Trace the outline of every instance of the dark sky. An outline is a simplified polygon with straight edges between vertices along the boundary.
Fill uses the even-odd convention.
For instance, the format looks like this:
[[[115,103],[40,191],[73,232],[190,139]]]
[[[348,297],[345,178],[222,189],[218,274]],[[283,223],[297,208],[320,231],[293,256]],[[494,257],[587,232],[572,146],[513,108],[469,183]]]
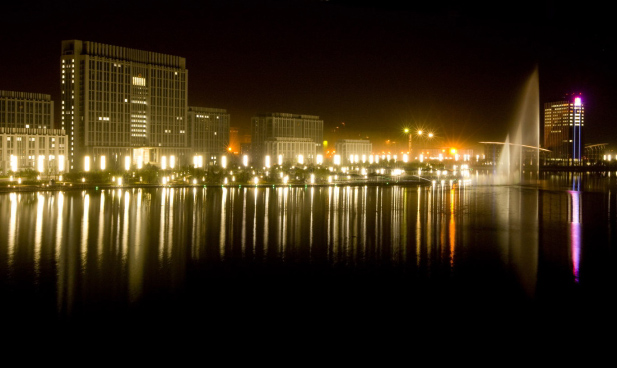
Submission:
[[[441,2],[434,5],[399,5],[394,1],[293,1],[160,1],[138,2],[112,0],[83,2],[67,1],[10,3],[1,16],[2,67],[0,71],[0,89],[51,94],[58,111],[60,42],[64,39],[82,39],[186,57],[189,74],[189,105],[224,108],[231,114],[232,125],[247,129],[252,114],[266,112],[287,112],[320,116],[324,120],[326,139],[368,137],[377,144],[388,139],[403,141],[402,129],[406,126],[421,126],[435,131],[443,145],[474,143],[486,140],[503,140],[518,108],[524,86],[534,69],[539,69],[541,102],[558,99],[567,92],[582,92],[585,97],[587,142],[617,144],[617,130],[614,118],[617,112],[615,37],[610,30],[609,11],[586,1],[575,7],[563,2],[518,1],[487,8],[480,2]],[[335,137],[329,132],[345,121],[345,132]]]

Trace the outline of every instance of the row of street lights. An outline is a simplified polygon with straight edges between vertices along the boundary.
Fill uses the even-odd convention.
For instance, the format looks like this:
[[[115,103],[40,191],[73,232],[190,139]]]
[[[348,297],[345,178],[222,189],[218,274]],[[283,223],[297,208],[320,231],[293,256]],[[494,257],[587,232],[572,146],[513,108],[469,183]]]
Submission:
[[[414,132],[409,128],[405,128],[404,131],[406,135],[407,133],[409,138],[408,143],[408,152],[411,156],[412,154],[412,138],[414,134]],[[427,138],[431,139],[434,137],[434,133],[430,132],[425,132],[422,130],[416,130],[415,134],[420,137],[426,136]]]

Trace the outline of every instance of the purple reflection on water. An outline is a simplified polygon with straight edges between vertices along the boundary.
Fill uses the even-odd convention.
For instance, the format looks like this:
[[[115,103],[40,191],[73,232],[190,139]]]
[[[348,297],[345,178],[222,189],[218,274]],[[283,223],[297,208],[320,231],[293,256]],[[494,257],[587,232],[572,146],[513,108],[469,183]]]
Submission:
[[[581,217],[582,213],[581,209],[580,192],[576,191],[568,191],[571,197],[570,224],[570,232],[571,254],[574,279],[577,284],[579,281],[579,269],[580,261],[581,239]]]

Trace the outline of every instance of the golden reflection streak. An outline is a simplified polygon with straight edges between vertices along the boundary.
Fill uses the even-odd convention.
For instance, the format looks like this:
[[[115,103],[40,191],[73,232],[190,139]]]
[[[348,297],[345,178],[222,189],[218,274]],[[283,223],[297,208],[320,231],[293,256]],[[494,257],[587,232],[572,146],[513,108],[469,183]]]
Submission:
[[[124,192],[124,208],[123,223],[122,256],[122,260],[125,265],[127,261],[128,251],[129,229],[129,224],[130,220],[129,216],[130,202],[130,194],[128,190]]]
[[[340,196],[340,189],[337,185],[334,189],[332,210],[334,215],[333,224],[333,237],[334,235],[333,244],[333,258],[332,260],[334,264],[337,264],[339,260],[339,254],[341,246],[340,242],[341,236],[339,227],[339,223],[341,215],[339,200]]]
[[[175,191],[172,187],[169,192],[169,207],[168,211],[169,215],[169,221],[167,225],[168,234],[166,245],[166,260],[170,260],[172,252],[173,243],[174,223],[174,203]]]
[[[81,269],[82,272],[85,272],[87,257],[88,238],[89,224],[89,204],[90,196],[86,193],[82,193],[84,196],[84,201],[81,225],[80,257]]]
[[[450,254],[450,265],[452,269],[454,267],[454,263],[456,235],[455,217],[454,212],[455,214],[455,192],[454,188],[451,188],[450,193],[450,222],[449,226]]]
[[[281,238],[282,242],[280,244],[279,253],[282,259],[285,260],[285,253],[287,245],[287,210],[288,204],[289,190],[286,186],[282,191],[283,199],[282,197],[283,208],[281,212],[283,216],[280,216],[282,225],[281,226],[281,234],[282,232]]]
[[[254,207],[253,212],[254,210],[253,217],[253,240],[252,238],[253,244],[253,255],[254,257],[256,253],[257,233],[257,208],[258,190],[259,189],[255,188],[253,189],[254,195]]]
[[[228,189],[224,186],[222,189],[221,217],[220,236],[219,251],[221,260],[224,260],[225,256],[226,229],[227,205],[226,207]]]
[[[332,226],[332,215],[331,217],[332,209],[332,187],[328,187],[328,210],[326,213],[326,239],[327,259],[330,259],[330,244],[332,244],[332,231],[330,230]]]
[[[37,211],[36,216],[35,235],[34,254],[34,258],[35,276],[38,281],[40,274],[40,263],[42,244],[42,226],[43,220],[44,200],[44,196],[37,192]]]
[[[243,187],[242,199],[243,203],[242,212],[242,218],[241,225],[242,223],[241,234],[241,255],[243,259],[246,255],[246,227],[247,215],[246,211],[248,191],[246,187],[244,189]]]
[[[315,188],[311,186],[310,191],[310,210],[309,231],[309,260],[313,259],[312,258],[313,243],[314,215],[314,194]]]
[[[99,220],[98,230],[97,249],[97,259],[100,266],[103,258],[103,244],[105,232],[105,225],[104,227],[105,219],[105,193],[104,189],[101,193],[100,203]]]
[[[166,188],[163,188],[161,198],[160,218],[159,223],[159,248],[158,253],[159,262],[163,262],[164,253],[165,245],[165,241],[166,213],[167,196],[170,189]]]
[[[432,251],[434,238],[436,235],[434,232],[435,228],[435,224],[436,208],[438,206],[438,202],[439,192],[437,188],[433,185],[431,190],[428,195],[427,204],[428,207],[427,210],[426,233],[426,252],[425,250],[427,266],[430,267],[432,258]]]
[[[403,191],[401,187],[395,187],[392,189],[392,193],[390,201],[391,207],[391,238],[392,260],[397,262],[401,262],[402,253],[400,241],[401,230],[400,226],[401,220],[401,212],[399,206],[401,206],[403,201],[402,196],[402,191]]]
[[[351,218],[350,210],[351,206],[352,190],[350,187],[345,187],[343,190],[343,207],[341,213],[342,223],[343,221],[341,238],[343,239],[342,250],[343,248],[343,260],[348,261],[352,259],[353,253],[352,255],[353,250],[351,246],[351,241],[350,226]]]
[[[442,261],[445,256],[446,249],[447,243],[447,234],[446,223],[447,215],[446,210],[448,205],[447,201],[448,197],[446,195],[446,191],[445,187],[442,187],[440,198],[440,210],[439,222],[440,236],[439,247],[437,251]]]
[[[115,239],[113,252],[115,257],[118,254],[121,243],[120,239],[121,235],[121,230],[120,232],[121,224],[121,217],[119,213],[122,203],[123,192],[122,189],[117,189],[117,200],[114,200],[114,207],[116,207],[118,211],[115,215]],[[113,195],[116,197],[116,194]]]
[[[16,193],[10,193],[9,197],[11,204],[9,222],[9,228],[8,251],[8,269],[12,270],[14,259],[16,239],[17,227],[17,211],[18,199]]]
[[[359,240],[363,247],[362,249],[362,253],[361,262],[365,262],[367,258],[367,213],[368,209],[367,202],[367,198],[368,186],[365,185],[364,188],[362,198],[361,224],[361,235]]]
[[[191,259],[195,260],[198,258],[199,248],[199,243],[197,239],[200,233],[201,222],[198,218],[197,208],[198,210],[197,201],[197,188],[193,188],[192,224],[191,231],[191,241],[190,245]]]
[[[129,295],[131,302],[136,301],[142,293],[142,284],[144,269],[142,249],[140,238],[142,233],[141,224],[142,189],[139,189],[137,195],[136,207],[134,208],[135,220],[135,226],[132,232],[133,238],[131,242],[131,249],[129,250],[128,269]]]
[[[419,185],[417,189],[418,190],[417,203],[416,237],[416,266],[419,267],[421,258],[421,233],[422,229],[421,224],[421,211],[422,193],[421,188]]]
[[[60,311],[63,303],[64,291],[64,283],[65,265],[65,261],[63,257],[61,257],[61,250],[63,239],[63,218],[64,196],[63,192],[58,192],[58,210],[56,231],[55,254],[55,260],[57,276],[57,307]]]
[[[374,248],[375,255],[380,255],[381,251],[382,239],[383,230],[382,225],[383,208],[382,210],[383,189],[382,191],[380,187],[376,187],[376,201],[375,222],[377,230],[374,232],[375,242],[375,250]]]
[[[265,206],[264,227],[264,260],[267,256],[269,240],[269,206],[269,198],[271,189],[267,187],[265,194]]]

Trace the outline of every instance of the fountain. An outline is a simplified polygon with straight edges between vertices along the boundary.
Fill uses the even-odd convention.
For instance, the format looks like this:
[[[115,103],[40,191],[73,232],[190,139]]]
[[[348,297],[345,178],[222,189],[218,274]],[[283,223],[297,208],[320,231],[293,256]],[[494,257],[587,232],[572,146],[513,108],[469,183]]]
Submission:
[[[523,171],[539,171],[539,155],[540,133],[539,108],[539,91],[538,72],[536,68],[528,80],[522,94],[520,106],[518,113],[506,138],[500,153],[499,158],[494,169],[490,184],[495,185],[505,185],[520,184],[522,181]]]

